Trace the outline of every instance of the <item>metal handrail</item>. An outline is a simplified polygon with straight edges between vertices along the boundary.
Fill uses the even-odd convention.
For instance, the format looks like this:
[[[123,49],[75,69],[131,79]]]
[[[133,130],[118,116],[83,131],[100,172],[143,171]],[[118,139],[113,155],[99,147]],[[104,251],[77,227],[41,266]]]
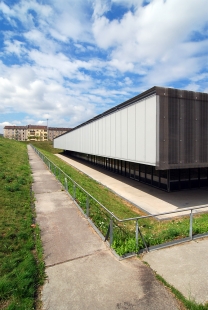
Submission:
[[[190,212],[190,220],[189,237],[191,241],[193,237],[192,233],[193,211],[199,209],[208,208],[208,205],[204,205],[179,209],[179,210],[160,213],[141,216],[129,218],[122,219],[118,218],[115,214],[108,209],[94,197],[75,181],[69,176],[60,168],[51,161],[42,153],[36,148],[32,145],[31,146],[38,155],[44,162],[44,159],[48,161],[48,165],[49,169],[53,172],[50,168],[51,168],[51,163],[54,167],[56,172],[56,170],[58,170],[60,175],[60,171],[65,177],[65,189],[68,193],[68,189],[66,189],[66,178],[72,180],[74,187],[75,185],[85,193],[87,197],[87,205],[88,205],[86,214],[88,218],[89,216],[89,197],[93,199],[102,208],[108,213],[110,217],[110,221],[106,237],[105,236],[105,241],[107,240],[110,235],[110,246],[112,245],[113,241],[113,219],[120,223],[131,221],[135,221],[136,223],[136,242],[138,245],[138,235],[140,234],[142,240],[147,251],[148,249],[146,245],[146,244],[139,228],[138,221],[142,219],[151,218],[157,218],[164,215],[185,212]],[[72,197],[75,201],[75,197],[72,196]],[[55,175],[56,177],[56,173],[54,173]]]

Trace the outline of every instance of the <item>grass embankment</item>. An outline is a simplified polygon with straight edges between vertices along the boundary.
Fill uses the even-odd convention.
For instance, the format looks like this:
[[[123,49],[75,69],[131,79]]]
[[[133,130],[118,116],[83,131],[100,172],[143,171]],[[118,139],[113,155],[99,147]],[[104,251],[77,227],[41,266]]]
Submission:
[[[100,184],[79,171],[70,166],[55,156],[54,154],[62,151],[53,148],[52,144],[45,142],[32,143],[55,164],[93,196],[114,214],[121,219],[140,216],[145,214],[134,206],[119,197],[105,187]],[[182,217],[171,220],[159,221],[153,218],[149,219],[143,219],[139,220],[139,225],[147,246],[151,246],[186,237],[189,235],[189,217]],[[122,255],[129,252],[134,252],[144,247],[141,238],[139,240],[138,249],[135,244],[135,220],[127,223],[114,223],[114,240],[113,247],[119,255]],[[106,213],[100,210],[98,206],[91,204],[90,208],[91,210],[90,216],[96,225],[105,236],[109,223],[109,218]],[[208,214],[204,214],[202,215],[194,215],[193,224],[193,234],[200,234],[208,232]],[[86,197],[79,191],[77,191],[76,199],[84,210],[85,209],[86,201]],[[72,187],[68,189],[72,195],[73,193],[73,189]]]
[[[27,145],[16,141],[5,139],[0,137],[0,309],[17,310],[27,310],[34,309],[37,302],[37,294],[39,285],[43,284],[44,276],[44,263],[42,259],[42,250],[40,238],[40,232],[38,226],[34,224],[35,213],[32,207],[33,201],[31,190],[31,182],[32,184],[31,172],[28,160],[27,149]]]

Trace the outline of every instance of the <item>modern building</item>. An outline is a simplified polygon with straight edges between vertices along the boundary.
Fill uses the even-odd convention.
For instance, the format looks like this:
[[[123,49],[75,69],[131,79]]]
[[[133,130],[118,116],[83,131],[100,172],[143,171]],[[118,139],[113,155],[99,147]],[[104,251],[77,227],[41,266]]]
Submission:
[[[26,126],[5,126],[4,129],[4,137],[6,138],[13,139],[21,141],[44,141],[51,140],[51,141],[56,137],[62,134],[71,130],[71,128],[64,128],[50,127],[38,125],[28,125]]]
[[[85,160],[105,168],[106,169],[144,183],[169,191],[208,186],[208,93],[203,93],[155,86],[139,95],[103,113],[76,127],[68,133],[66,133],[54,139],[54,147],[62,149],[66,151],[71,155]]]

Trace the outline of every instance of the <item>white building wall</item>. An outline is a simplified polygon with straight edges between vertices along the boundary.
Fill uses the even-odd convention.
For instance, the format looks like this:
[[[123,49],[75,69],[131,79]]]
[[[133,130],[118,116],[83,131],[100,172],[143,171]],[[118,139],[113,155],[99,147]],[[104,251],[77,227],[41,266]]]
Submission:
[[[132,161],[152,165],[156,165],[156,95],[153,95],[114,112],[68,133],[54,140],[54,147],[106,157],[110,157],[128,161]]]

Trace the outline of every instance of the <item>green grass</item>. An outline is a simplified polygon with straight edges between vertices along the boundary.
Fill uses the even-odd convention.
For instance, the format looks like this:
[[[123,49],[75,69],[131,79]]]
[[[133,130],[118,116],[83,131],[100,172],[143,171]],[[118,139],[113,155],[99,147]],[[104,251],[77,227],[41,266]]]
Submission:
[[[30,144],[34,145],[37,148],[42,149],[53,154],[62,153],[63,151],[64,150],[54,148],[53,146],[53,142],[51,141],[25,141],[20,143],[24,144],[28,144],[26,145]]]
[[[44,277],[44,263],[42,257],[42,247],[40,239],[40,234],[38,226],[34,224],[35,213],[32,207],[33,201],[33,197],[31,191],[31,182],[32,184],[31,172],[28,160],[27,149],[25,144],[12,140],[5,139],[0,137],[0,309],[19,309],[24,310],[35,309],[35,305],[37,298],[38,287],[43,283]]]
[[[39,146],[40,151],[55,164],[80,185],[108,209],[121,219],[145,215],[144,213],[109,190],[100,184],[58,158],[58,157],[53,154],[60,151],[60,150],[49,148],[48,144],[41,142]],[[168,242],[176,239],[180,239],[189,236],[189,217],[182,217],[171,220],[161,221],[153,219],[143,219],[139,220],[139,226],[148,247]],[[112,246],[120,256],[130,252],[136,252],[140,249],[145,248],[140,237],[139,240],[138,247],[135,242],[135,221],[120,223],[114,221],[114,240]],[[110,219],[108,214],[100,208],[98,204],[90,200],[90,217],[103,234],[105,236],[107,232]],[[200,234],[208,232],[208,214],[204,214],[202,215],[194,215],[193,224],[193,235]],[[86,195],[78,189],[76,191],[76,200],[85,212],[86,210]],[[70,194],[73,195],[73,184],[69,182],[68,186]],[[60,178],[60,179],[64,185],[64,176]]]

